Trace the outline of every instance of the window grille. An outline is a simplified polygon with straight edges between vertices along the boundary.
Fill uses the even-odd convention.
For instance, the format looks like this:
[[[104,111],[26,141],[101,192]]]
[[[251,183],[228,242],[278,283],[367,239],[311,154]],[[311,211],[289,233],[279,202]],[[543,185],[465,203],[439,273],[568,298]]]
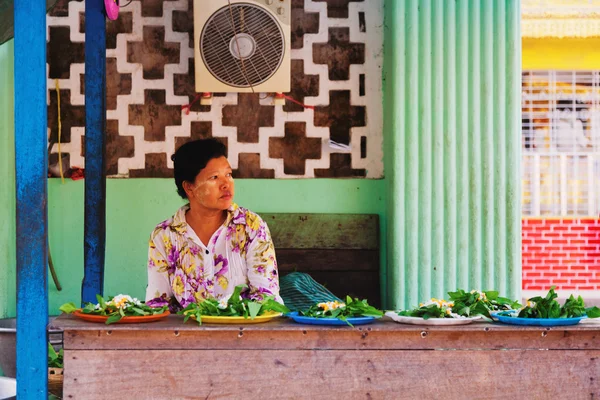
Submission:
[[[522,188],[523,216],[598,216],[600,212],[600,71],[524,71],[522,77]]]

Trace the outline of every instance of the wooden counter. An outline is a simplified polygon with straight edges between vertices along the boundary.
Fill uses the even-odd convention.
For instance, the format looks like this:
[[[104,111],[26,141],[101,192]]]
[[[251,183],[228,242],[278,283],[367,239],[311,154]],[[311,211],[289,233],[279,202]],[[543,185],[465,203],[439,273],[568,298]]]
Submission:
[[[386,321],[353,328],[300,325],[286,319],[257,325],[198,325],[192,320],[183,325],[181,316],[172,316],[155,323],[108,325],[85,322],[69,316],[60,316],[52,326],[64,330],[64,399],[189,399],[193,398],[270,399],[294,398],[313,399],[429,398],[434,399],[595,399],[600,398],[600,322],[587,321],[573,327],[549,328],[519,327],[487,323],[450,327],[431,327],[404,325]]]

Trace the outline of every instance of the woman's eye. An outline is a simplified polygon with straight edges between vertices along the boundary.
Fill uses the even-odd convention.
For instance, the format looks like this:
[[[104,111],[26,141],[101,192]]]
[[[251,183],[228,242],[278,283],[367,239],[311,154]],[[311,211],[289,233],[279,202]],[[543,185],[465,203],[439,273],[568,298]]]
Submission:
[[[230,172],[225,175],[228,177],[232,177],[232,173]]]

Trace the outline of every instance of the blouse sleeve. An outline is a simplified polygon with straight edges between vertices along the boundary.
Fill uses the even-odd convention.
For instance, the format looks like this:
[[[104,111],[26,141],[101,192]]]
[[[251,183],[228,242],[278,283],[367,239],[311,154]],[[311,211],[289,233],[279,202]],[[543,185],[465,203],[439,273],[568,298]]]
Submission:
[[[173,296],[172,288],[168,276],[168,266],[167,259],[165,255],[165,245],[160,239],[160,234],[153,234],[150,239],[149,246],[147,271],[148,277],[148,284],[146,292],[146,303],[161,305],[165,302],[171,303]]]
[[[282,304],[284,303],[279,294],[279,278],[274,246],[267,224],[260,218],[258,228],[249,242],[246,254],[246,260],[248,268],[248,278],[250,295],[265,294],[274,296],[276,301]]]

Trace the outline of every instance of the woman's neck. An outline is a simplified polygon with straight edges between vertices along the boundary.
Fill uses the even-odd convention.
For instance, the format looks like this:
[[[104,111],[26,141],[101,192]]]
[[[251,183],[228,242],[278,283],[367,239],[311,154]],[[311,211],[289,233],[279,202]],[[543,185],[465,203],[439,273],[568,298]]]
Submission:
[[[186,221],[198,236],[204,245],[207,245],[215,231],[222,225],[226,217],[226,210],[209,210],[197,205],[195,206],[190,204],[190,208],[186,213]]]

